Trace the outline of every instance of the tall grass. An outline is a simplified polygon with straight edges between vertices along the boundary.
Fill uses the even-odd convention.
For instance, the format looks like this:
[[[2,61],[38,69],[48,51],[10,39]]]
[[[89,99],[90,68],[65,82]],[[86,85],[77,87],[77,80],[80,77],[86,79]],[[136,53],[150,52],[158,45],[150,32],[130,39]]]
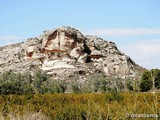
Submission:
[[[126,120],[131,119],[131,114],[160,114],[160,93],[155,94],[147,93],[119,93],[109,92],[111,93],[103,94],[94,93],[86,94],[43,94],[21,95],[6,95],[0,96],[0,120],[108,120]],[[143,120],[150,119],[152,118],[150,118],[139,118]],[[154,119],[159,119],[157,118],[153,118]]]

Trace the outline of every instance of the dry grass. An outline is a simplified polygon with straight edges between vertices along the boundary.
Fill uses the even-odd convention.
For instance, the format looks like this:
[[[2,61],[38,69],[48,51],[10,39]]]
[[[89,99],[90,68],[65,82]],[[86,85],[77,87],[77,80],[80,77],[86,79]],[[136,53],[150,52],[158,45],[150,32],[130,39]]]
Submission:
[[[99,94],[93,93],[95,94],[49,94],[21,95],[14,95],[0,96],[0,120],[51,120],[49,119],[56,120],[71,120],[69,119],[76,120],[104,120],[108,119],[115,120],[122,120],[133,119],[128,117],[130,117],[131,116],[126,117],[126,113],[127,115],[134,114],[160,114],[160,94],[142,93],[120,93],[112,94],[114,93],[106,94]],[[143,120],[150,119],[159,119],[157,118],[139,118]],[[136,119],[138,118],[133,118]]]
[[[1,113],[0,117],[1,115],[0,120],[7,120],[5,119],[12,120],[50,120],[52,119],[48,117],[43,114],[44,113],[39,112],[35,113],[37,112],[27,112],[26,114],[22,115],[11,113],[10,112],[7,116],[3,116]]]

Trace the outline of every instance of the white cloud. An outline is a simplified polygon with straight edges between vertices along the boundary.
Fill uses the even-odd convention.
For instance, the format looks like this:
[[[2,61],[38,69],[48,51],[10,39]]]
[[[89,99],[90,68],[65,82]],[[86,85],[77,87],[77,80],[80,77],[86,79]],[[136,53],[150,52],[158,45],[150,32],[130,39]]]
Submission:
[[[144,67],[149,69],[156,68],[160,68],[160,61],[159,63],[160,59],[160,39],[156,39],[152,40],[146,40],[138,42],[133,44],[129,44],[126,46],[122,46],[119,48],[129,56],[134,59],[136,63]]]
[[[143,41],[137,43],[135,47],[137,50],[142,51],[140,52],[146,55],[150,54],[151,55],[159,55],[160,53],[160,40],[156,39],[158,40]]]
[[[160,34],[160,28],[152,28],[154,29],[148,28],[117,28],[113,29],[95,29],[83,32],[86,34],[92,35],[96,35],[99,36],[97,35],[110,36],[117,36],[132,35],[149,35],[147,34],[151,35]]]
[[[0,41],[7,41],[16,40],[25,39],[23,37],[10,35],[8,36],[0,36]]]
[[[0,46],[2,46],[15,43],[22,42],[25,38],[18,36],[8,35],[10,36],[0,36]]]

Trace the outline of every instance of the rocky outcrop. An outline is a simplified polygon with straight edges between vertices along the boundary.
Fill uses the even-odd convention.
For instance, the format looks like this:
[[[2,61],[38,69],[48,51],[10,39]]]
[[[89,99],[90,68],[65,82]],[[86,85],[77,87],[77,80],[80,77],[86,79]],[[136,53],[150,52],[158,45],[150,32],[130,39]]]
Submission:
[[[45,71],[49,74],[56,79],[68,79],[74,77],[81,78],[85,79],[85,76],[92,74],[96,72],[104,72],[108,76],[131,77],[135,77],[135,75],[138,75],[140,67],[133,62],[128,56],[123,53],[119,51],[115,44],[94,36],[85,36],[77,30],[73,28],[67,27],[62,27],[48,31],[44,31],[44,34],[40,36],[34,38],[30,38],[26,41],[22,43],[6,46],[0,48],[0,71],[1,73],[8,70],[12,70],[16,72],[32,71],[37,67]]]

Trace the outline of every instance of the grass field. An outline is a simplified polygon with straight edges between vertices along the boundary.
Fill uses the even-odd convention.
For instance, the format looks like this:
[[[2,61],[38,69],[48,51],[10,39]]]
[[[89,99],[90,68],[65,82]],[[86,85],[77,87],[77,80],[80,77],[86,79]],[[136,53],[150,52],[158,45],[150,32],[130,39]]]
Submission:
[[[145,120],[156,119],[158,120],[157,116],[160,115],[160,93],[155,94],[149,93],[125,93],[109,92],[111,93],[103,94],[94,93],[90,94],[42,94],[20,95],[0,95],[0,120],[108,120],[119,120],[140,119]]]

